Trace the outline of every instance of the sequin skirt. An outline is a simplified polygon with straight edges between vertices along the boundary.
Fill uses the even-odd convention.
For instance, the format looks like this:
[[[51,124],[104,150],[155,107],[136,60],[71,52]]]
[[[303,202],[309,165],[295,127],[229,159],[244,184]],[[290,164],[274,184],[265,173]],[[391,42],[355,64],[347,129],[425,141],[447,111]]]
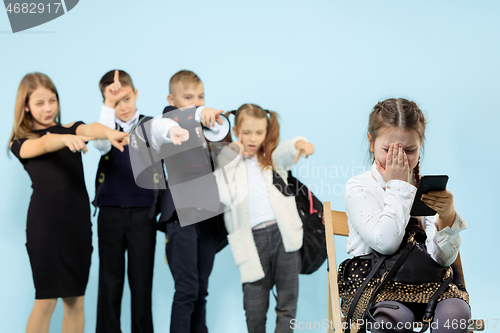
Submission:
[[[341,307],[343,315],[347,316],[351,304],[356,292],[370,271],[371,267],[371,259],[360,259],[356,260],[348,259],[340,264],[338,272],[338,279],[339,293],[341,300]],[[389,281],[386,285],[376,297],[375,303],[383,301],[392,301],[412,303],[428,303],[430,298],[442,283],[437,282],[418,284],[407,284]],[[354,321],[361,318],[376,287],[383,277],[378,278],[374,278],[368,283],[359,300],[356,306],[353,316]],[[469,296],[464,286],[460,283],[450,283],[449,287],[444,291],[438,299],[438,301],[450,298],[459,298],[469,303]],[[448,267],[444,280],[449,277],[452,272],[452,268]]]

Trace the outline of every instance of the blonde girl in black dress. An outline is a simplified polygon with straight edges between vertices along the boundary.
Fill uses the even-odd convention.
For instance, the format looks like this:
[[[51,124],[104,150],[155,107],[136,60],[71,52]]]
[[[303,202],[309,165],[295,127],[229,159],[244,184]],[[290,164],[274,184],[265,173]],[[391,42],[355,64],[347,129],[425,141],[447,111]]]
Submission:
[[[89,200],[84,181],[82,160],[80,152],[87,152],[86,142],[95,139],[107,139],[121,151],[128,140],[127,134],[110,129],[98,123],[86,125],[82,122],[77,122],[67,125],[61,125],[60,118],[59,96],[53,83],[46,75],[39,73],[25,75],[20,84],[16,100],[13,130],[9,142],[11,151],[19,159],[31,178],[33,191],[28,211],[26,232],[27,238],[26,245],[30,261],[36,293],[34,306],[28,321],[26,332],[48,332],[51,317],[58,298],[62,298],[65,312],[61,332],[83,332],[84,326],[83,300],[88,279],[92,249],[92,239]]]

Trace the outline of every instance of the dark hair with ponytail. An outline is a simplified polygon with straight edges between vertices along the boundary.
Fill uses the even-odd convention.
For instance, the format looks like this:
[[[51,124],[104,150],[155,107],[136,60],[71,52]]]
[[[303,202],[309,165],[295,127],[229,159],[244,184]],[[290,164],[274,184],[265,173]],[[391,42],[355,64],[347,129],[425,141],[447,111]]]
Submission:
[[[272,154],[278,145],[280,140],[278,114],[276,112],[262,109],[261,107],[255,104],[244,104],[235,111],[231,111],[224,113],[228,118],[231,113],[235,115],[234,125],[238,128],[245,117],[253,117],[261,119],[263,118],[267,119],[267,129],[266,136],[261,147],[257,153],[257,158],[263,169],[267,167],[271,167],[274,169],[272,161]],[[225,139],[226,142],[232,142],[230,134]]]
[[[422,148],[425,137],[426,118],[416,103],[402,98],[397,99],[391,98],[378,103],[374,107],[369,118],[368,132],[371,136],[372,143],[374,142],[379,134],[388,128],[399,128],[405,131],[415,131],[418,135],[420,139]],[[419,161],[413,170],[413,175],[414,173],[418,185],[420,179],[419,168]],[[370,155],[374,161],[373,153],[370,151]]]

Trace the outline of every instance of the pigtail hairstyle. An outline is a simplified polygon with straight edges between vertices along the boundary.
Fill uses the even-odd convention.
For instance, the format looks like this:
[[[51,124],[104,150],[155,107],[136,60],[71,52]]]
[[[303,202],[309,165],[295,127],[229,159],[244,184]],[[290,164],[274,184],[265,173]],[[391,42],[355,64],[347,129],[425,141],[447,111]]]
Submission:
[[[274,168],[272,160],[272,154],[278,145],[280,139],[278,114],[276,112],[262,109],[260,106],[253,104],[244,104],[235,111],[226,112],[226,117],[233,113],[235,116],[234,124],[238,129],[244,117],[249,116],[262,119],[263,118],[267,118],[267,127],[266,136],[261,147],[257,153],[258,162],[262,165],[262,169],[269,167]],[[232,142],[228,135],[228,142]]]
[[[28,103],[31,95],[38,87],[43,87],[53,92],[56,96],[58,107],[58,111],[55,120],[56,124],[60,125],[60,103],[58,93],[53,83],[48,76],[44,75],[45,74],[35,72],[26,75],[22,80],[19,86],[15,106],[14,125],[9,141],[9,146],[15,139],[30,138],[37,138],[41,137],[37,133],[33,133],[33,126],[32,128],[33,119],[31,113],[25,110],[29,105]]]
[[[418,187],[419,182],[421,177],[420,178],[419,165],[419,161],[418,161],[414,169],[413,170],[413,174],[416,179],[416,183]]]
[[[264,166],[270,166],[274,169],[272,161],[272,154],[277,147],[280,139],[279,128],[278,114],[274,111],[264,110],[269,114],[268,121],[268,127],[265,139],[262,145],[262,149],[258,153],[259,162]],[[259,153],[262,157],[262,160],[259,155]]]
[[[231,131],[229,131],[228,135],[222,140],[221,141],[221,142],[225,142],[229,143],[233,142],[232,140]],[[235,116],[236,117],[237,110],[233,110],[232,111],[228,111],[224,113],[224,117],[225,115],[228,120],[231,114]],[[236,121],[234,121],[234,124],[236,124]]]

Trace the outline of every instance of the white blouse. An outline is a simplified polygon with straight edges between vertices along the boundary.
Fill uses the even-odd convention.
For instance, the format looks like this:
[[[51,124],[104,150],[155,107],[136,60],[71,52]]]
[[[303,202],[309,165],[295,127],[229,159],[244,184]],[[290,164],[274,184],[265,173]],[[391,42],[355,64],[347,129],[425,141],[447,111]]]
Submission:
[[[398,180],[391,180],[387,183],[378,171],[374,163],[369,171],[351,178],[346,185],[345,192],[345,207],[348,218],[349,234],[347,241],[347,252],[355,256],[367,255],[374,250],[382,254],[392,254],[396,252],[400,245],[404,236],[406,227],[410,218],[410,212],[416,191],[414,186],[404,181]],[[434,260],[443,266],[447,266],[455,261],[461,242],[459,232],[467,228],[467,222],[457,213],[455,220],[451,226],[438,231],[436,225],[438,216],[422,216],[421,219],[427,236],[426,245],[428,252]]]
[[[252,228],[263,222],[271,221],[276,219],[275,215],[273,211],[269,197],[267,185],[262,171],[262,167],[256,155],[252,156],[244,159],[246,167],[248,183],[248,196],[249,204],[250,226]]]

